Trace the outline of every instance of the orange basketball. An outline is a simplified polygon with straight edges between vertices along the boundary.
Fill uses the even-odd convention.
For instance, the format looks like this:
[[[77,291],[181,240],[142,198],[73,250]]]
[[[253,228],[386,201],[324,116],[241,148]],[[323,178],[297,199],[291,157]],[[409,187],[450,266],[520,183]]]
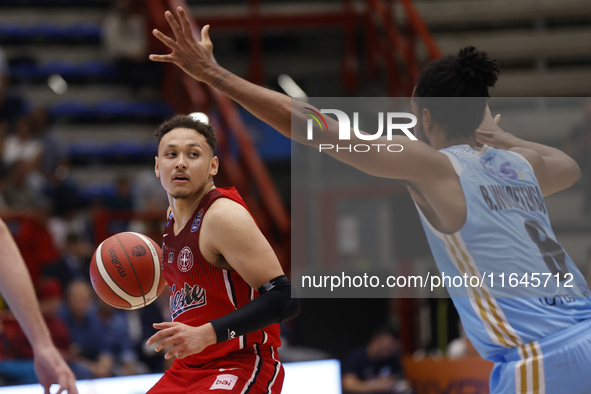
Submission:
[[[163,290],[166,282],[162,274],[160,257],[161,249],[153,240],[141,234],[132,232],[124,232],[109,237],[99,245],[94,254],[90,266],[90,276],[93,288],[102,300],[113,307],[123,309],[136,309],[146,306],[155,300]]]

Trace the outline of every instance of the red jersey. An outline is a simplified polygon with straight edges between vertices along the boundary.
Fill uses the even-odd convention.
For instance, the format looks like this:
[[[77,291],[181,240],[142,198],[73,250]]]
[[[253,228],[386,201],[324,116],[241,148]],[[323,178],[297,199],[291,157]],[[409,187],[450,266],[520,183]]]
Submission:
[[[228,198],[247,208],[243,200],[234,187],[229,188],[215,188],[204,196],[194,213],[192,222],[188,222],[178,235],[174,236],[174,218],[171,213],[168,218],[163,236],[162,252],[163,274],[170,287],[170,311],[172,320],[193,326],[199,326],[232,312],[258,296],[258,292],[247,284],[237,272],[218,268],[208,262],[203,256],[199,248],[200,225],[211,204],[219,198]],[[279,324],[274,324],[259,331],[207,347],[200,353],[189,356],[182,360],[187,364],[196,366],[245,348],[251,348],[255,344],[267,346],[280,346],[280,331]]]

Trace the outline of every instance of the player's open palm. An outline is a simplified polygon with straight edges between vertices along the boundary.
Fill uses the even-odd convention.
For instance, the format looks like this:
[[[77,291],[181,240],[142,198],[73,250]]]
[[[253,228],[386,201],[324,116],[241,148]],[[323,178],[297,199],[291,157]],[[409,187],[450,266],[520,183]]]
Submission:
[[[174,322],[165,322],[161,323],[155,323],[154,327],[160,330],[147,340],[147,344],[150,345],[157,342],[155,349],[157,351],[168,348],[164,358],[169,359],[174,356],[180,359],[193,354],[200,353],[208,346],[216,343],[217,339],[213,327],[210,323],[197,327],[190,326],[182,323]]]
[[[208,35],[209,25],[204,26],[201,32],[201,43],[194,37],[189,20],[183,8],[178,6],[177,10],[180,24],[169,10],[165,12],[165,17],[169,24],[173,32],[175,39],[169,37],[157,29],[153,29],[153,34],[157,38],[172,50],[172,53],[165,55],[150,54],[150,60],[160,62],[169,62],[175,64],[188,74],[197,80],[202,81],[206,78],[208,69],[215,64],[212,53],[213,51],[213,45]]]

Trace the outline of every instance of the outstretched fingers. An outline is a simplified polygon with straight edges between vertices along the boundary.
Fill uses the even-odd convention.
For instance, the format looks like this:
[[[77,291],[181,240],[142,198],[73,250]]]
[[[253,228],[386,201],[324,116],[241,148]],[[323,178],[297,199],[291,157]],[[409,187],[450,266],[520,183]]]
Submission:
[[[157,29],[153,29],[153,35],[163,43],[169,47],[169,48],[174,49],[176,48],[177,44],[173,39],[167,36],[163,33]]]
[[[177,7],[177,11],[182,28],[185,38],[189,40],[194,38],[190,22],[188,17],[186,13],[182,7]]]
[[[183,32],[181,28],[173,14],[169,11],[165,11],[165,17],[170,26],[173,31],[174,34],[177,41],[177,43],[182,36],[183,36]]]
[[[151,54],[150,53],[149,58],[151,61],[162,62],[166,62],[173,63],[175,62],[172,56],[170,55],[159,55]]]
[[[163,33],[157,29],[153,29],[152,34],[158,39],[167,46],[174,51],[177,49],[178,45],[174,40]],[[149,57],[150,60],[158,62],[174,62],[174,60],[172,54],[162,55],[150,54]]]

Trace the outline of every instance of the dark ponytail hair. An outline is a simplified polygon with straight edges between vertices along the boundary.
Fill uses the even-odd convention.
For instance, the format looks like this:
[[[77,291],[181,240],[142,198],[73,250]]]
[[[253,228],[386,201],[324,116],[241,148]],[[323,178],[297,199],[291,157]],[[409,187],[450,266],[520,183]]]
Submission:
[[[421,112],[424,107],[429,109],[433,119],[446,130],[448,137],[470,137],[482,121],[486,104],[486,99],[489,95],[488,88],[493,87],[497,80],[500,70],[496,59],[489,59],[486,52],[479,51],[474,47],[467,47],[460,50],[456,56],[448,56],[440,58],[428,64],[421,72],[418,79],[414,95],[414,99]]]

